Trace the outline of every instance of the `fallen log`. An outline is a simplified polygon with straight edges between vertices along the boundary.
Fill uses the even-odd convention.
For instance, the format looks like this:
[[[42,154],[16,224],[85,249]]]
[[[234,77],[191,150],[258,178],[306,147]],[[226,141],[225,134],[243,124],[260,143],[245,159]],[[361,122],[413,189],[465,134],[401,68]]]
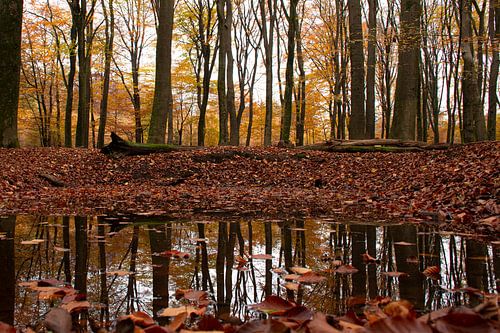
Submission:
[[[47,173],[41,173],[40,172],[39,177],[47,181],[52,185],[56,187],[66,187],[67,185],[65,182],[59,179],[58,178]]]
[[[366,140],[334,140],[323,143],[301,147],[304,149],[309,150],[314,150],[332,152],[416,152],[430,150],[444,150],[449,148],[449,145],[445,144],[428,144],[424,142],[414,141],[408,141],[396,139],[370,139]]]
[[[130,142],[123,139],[113,132],[112,131],[111,136],[112,141],[106,146],[101,149],[101,152],[107,155],[120,156],[144,155],[156,153],[167,153],[172,152],[198,149],[197,147],[193,147],[179,146],[164,144],[142,144]]]

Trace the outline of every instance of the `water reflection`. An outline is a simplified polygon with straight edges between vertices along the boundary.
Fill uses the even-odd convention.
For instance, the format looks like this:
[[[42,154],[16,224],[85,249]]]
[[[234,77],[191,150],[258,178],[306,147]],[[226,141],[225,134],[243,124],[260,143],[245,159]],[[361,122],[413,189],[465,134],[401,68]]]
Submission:
[[[333,314],[344,314],[351,305],[357,311],[361,305],[352,299],[373,299],[380,295],[411,300],[417,311],[426,312],[450,305],[473,304],[481,301],[481,294],[472,292],[474,287],[489,294],[497,290],[500,265],[498,246],[454,234],[441,234],[425,225],[390,225],[384,226],[345,224],[314,220],[208,222],[204,221],[181,222],[139,217],[132,219],[125,217],[21,217],[0,218],[0,250],[3,256],[0,274],[0,320],[19,325],[35,324],[57,302],[40,299],[36,293],[19,286],[18,282],[45,279],[56,279],[70,283],[92,303],[91,309],[80,317],[81,322],[97,322],[107,324],[121,314],[142,310],[154,315],[160,322],[165,320],[156,316],[161,309],[178,304],[175,295],[177,289],[200,289],[209,291],[213,301],[212,310],[219,315],[252,316],[246,306],[260,301],[267,295],[276,294],[317,310]],[[274,268],[283,268],[289,272],[295,267],[307,267],[326,276],[326,281],[316,285],[287,284]],[[334,273],[340,262],[359,269],[355,274]],[[432,265],[442,269],[439,278],[426,276],[421,273]],[[377,263],[366,263],[366,253],[377,259]],[[172,256],[175,250],[180,252],[179,259]],[[468,292],[456,290],[469,286]],[[266,260],[264,255],[273,256],[273,260]]]

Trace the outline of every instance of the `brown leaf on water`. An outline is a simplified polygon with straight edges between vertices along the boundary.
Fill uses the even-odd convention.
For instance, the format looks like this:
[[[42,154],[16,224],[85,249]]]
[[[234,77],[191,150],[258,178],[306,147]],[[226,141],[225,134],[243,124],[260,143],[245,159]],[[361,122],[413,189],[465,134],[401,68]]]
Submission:
[[[307,324],[307,328],[308,328],[310,333],[339,333],[342,332],[338,329],[334,327],[327,321],[327,317],[322,313],[316,313],[311,321]]]
[[[61,309],[62,308],[66,310],[70,313],[83,311],[88,309],[91,306],[89,302],[87,301],[72,301],[61,305]]]
[[[287,282],[283,285],[286,289],[294,291],[298,291],[300,287],[300,284],[298,283],[291,282]]]
[[[416,315],[414,311],[413,312],[413,307],[411,303],[405,300],[401,300],[399,301],[395,301],[388,304],[384,307],[384,313],[388,315],[390,317],[399,317],[405,319],[415,319]]]
[[[393,318],[389,317],[387,318],[381,319],[375,322],[364,330],[363,333],[433,333],[432,328],[428,325],[414,319],[406,319],[399,317],[395,317]]]
[[[45,327],[55,333],[66,333],[71,331],[72,325],[72,320],[71,316],[67,310],[60,308],[54,308],[45,316],[44,323]]]
[[[251,258],[255,260],[272,260],[273,258],[273,256],[269,254],[255,254],[251,255]]]
[[[187,312],[182,312],[177,315],[167,327],[173,331],[175,331],[182,326],[188,316]]]
[[[438,266],[429,266],[422,272],[425,276],[434,280],[436,280],[440,279],[440,267]]]
[[[358,272],[359,270],[353,266],[351,265],[341,265],[343,266],[339,266],[335,271],[336,273],[343,274],[353,274]]]
[[[441,333],[446,333],[450,332],[455,333],[467,333],[471,332],[478,333],[494,333],[498,332],[489,321],[485,320],[482,316],[476,313],[471,309],[464,307],[451,309],[448,314],[436,320],[434,327]]]
[[[363,262],[366,264],[379,264],[380,262],[381,261],[373,257],[369,254],[367,253],[361,254]]]
[[[267,313],[274,315],[279,315],[292,308],[296,305],[278,296],[271,295],[267,296],[263,302],[251,305],[249,305],[249,308]]]
[[[381,272],[382,275],[385,275],[391,277],[405,277],[409,276],[408,274],[404,272],[391,271],[389,272]]]
[[[290,270],[291,271],[294,273],[299,274],[304,274],[312,271],[313,270],[308,268],[295,266],[293,267],[291,267]]]
[[[239,328],[236,332],[239,333],[289,333],[290,329],[286,325],[280,321],[272,319],[268,319],[266,320],[256,320],[248,322]]]
[[[322,282],[326,280],[326,277],[314,272],[308,272],[298,277],[296,281],[300,283],[307,284],[314,284]]]
[[[406,241],[401,241],[399,242],[394,242],[394,245],[405,246],[411,246],[416,245],[415,243],[405,242]]]

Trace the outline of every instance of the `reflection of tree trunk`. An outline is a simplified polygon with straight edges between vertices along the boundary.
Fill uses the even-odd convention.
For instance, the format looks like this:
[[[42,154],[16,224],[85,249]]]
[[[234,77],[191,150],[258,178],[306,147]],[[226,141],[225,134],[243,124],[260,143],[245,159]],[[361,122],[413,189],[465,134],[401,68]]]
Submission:
[[[424,233],[418,237],[419,239],[419,248],[421,267],[422,270],[428,267],[432,266],[436,266],[440,267],[441,242],[441,238],[439,234],[433,233],[431,229],[426,228]],[[429,282],[430,284],[425,288],[428,295],[426,298],[428,303],[426,306],[426,309],[432,309],[432,303],[437,303],[439,307],[443,305],[440,305],[442,299],[441,294],[441,287],[437,285],[436,281],[430,280]]]
[[[376,297],[378,293],[378,286],[376,272],[377,268],[375,264],[372,264],[367,266],[368,272],[368,288],[370,300]],[[376,257],[376,233],[377,231],[375,226],[366,226],[367,238],[367,251],[371,256]]]
[[[216,269],[216,274],[217,296],[216,294],[217,301],[217,305],[219,314],[225,313],[225,306],[224,291],[225,293],[224,284],[224,268],[226,249],[228,239],[227,230],[227,223],[223,222],[219,222],[218,227],[218,244],[217,248]]]
[[[157,313],[163,308],[168,307],[169,303],[169,272],[170,258],[156,255],[153,254],[171,250],[171,241],[172,231],[171,227],[167,227],[164,225],[148,225],[149,230],[150,247],[152,255],[152,259],[153,271],[152,275],[153,283],[153,309],[154,319],[159,321],[161,325],[166,323],[165,317],[157,317]]]
[[[400,292],[400,297],[409,301],[414,305],[416,311],[423,310],[424,301],[423,292],[423,281],[421,272],[419,270],[418,266],[407,262],[407,258],[411,256],[418,257],[417,238],[417,231],[415,226],[409,225],[399,225],[388,227],[391,232],[393,242],[407,242],[415,244],[413,245],[395,245],[396,266],[398,271],[407,273],[410,276],[400,277],[400,282],[399,286]]]
[[[230,227],[229,236],[226,248],[225,247],[226,253],[226,261],[225,284],[226,289],[225,300],[225,310],[228,311],[231,304],[232,296],[232,274],[234,262],[234,252],[235,244],[236,240],[237,230],[239,226],[239,222],[233,222],[235,223],[230,223]]]
[[[99,225],[98,227],[99,245],[98,243],[99,253],[99,261],[100,283],[100,303],[107,306],[101,309],[100,314],[100,322],[109,322],[109,302],[107,285],[106,272],[107,267],[106,262],[106,254],[105,233],[105,229],[104,225]]]
[[[64,268],[65,278],[65,282],[69,284],[71,284],[72,279],[71,270],[71,251],[65,251],[63,255]],[[66,249],[70,249],[70,231],[69,233],[70,225],[70,219],[68,216],[64,216],[63,219],[63,247]]]
[[[290,227],[290,221],[284,221],[282,228],[282,248],[284,255],[285,269],[290,272],[290,268],[293,266],[292,249],[292,239]],[[294,297],[294,292],[287,289],[287,298],[293,301]]]
[[[79,293],[83,294],[87,294],[87,284],[88,262],[88,245],[87,236],[88,224],[87,217],[83,217],[75,216],[75,253],[76,251],[75,260],[75,288]],[[86,320],[87,313],[82,311],[80,319],[80,324],[83,328],[85,324],[82,320]],[[78,320],[78,314],[73,314],[73,320],[74,322]]]
[[[269,255],[273,254],[272,253],[272,226],[271,222],[265,222],[264,224],[265,242],[265,253]],[[270,260],[266,260],[265,283],[264,292],[265,290],[265,295],[268,296],[272,294],[272,277],[271,273],[272,265],[272,261]]]
[[[351,233],[352,251],[352,265],[357,268],[359,272],[352,275],[352,296],[360,296],[365,297],[367,289],[366,286],[366,265],[363,260],[362,256],[366,251],[366,226],[362,225],[351,225],[350,228]]]
[[[485,244],[474,240],[466,240],[466,258],[465,265],[467,286],[486,291],[488,290],[488,283],[487,264],[486,260],[488,253],[487,248]],[[480,301],[479,297],[475,295],[470,298],[471,305],[477,305]]]
[[[201,262],[202,284],[202,289],[206,291],[210,287],[210,292],[213,293],[213,287],[209,272],[208,263],[208,257],[207,246],[206,242],[199,242],[198,245],[201,249]],[[205,223],[198,223],[198,231],[200,239],[206,239],[205,232]]]
[[[87,273],[88,269],[87,264],[87,217],[83,217],[75,216],[75,245],[76,249],[75,262],[75,288],[81,293],[86,294],[87,290]]]
[[[0,306],[0,321],[12,325],[14,322],[15,288],[15,252],[14,243],[16,216],[10,216],[12,217],[0,218],[0,232],[5,233],[7,240],[0,240],[0,252],[3,256],[2,263],[0,266],[0,293],[1,297]]]
[[[127,295],[129,299],[128,307],[127,308],[128,312],[132,312],[136,311],[134,304],[134,302],[138,302],[137,298],[136,287],[136,276],[135,278],[138,246],[138,239],[139,227],[134,225],[133,231],[132,240],[130,244],[130,251],[131,255],[130,262],[130,267],[129,271],[132,273],[128,277],[128,290]]]

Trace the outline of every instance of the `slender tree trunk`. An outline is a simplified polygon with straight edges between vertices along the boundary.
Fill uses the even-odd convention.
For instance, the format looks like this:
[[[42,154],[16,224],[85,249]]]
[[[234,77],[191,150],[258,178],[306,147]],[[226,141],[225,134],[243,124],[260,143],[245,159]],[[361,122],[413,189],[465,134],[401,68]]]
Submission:
[[[298,98],[296,101],[297,105],[296,106],[297,111],[298,111],[296,119],[296,146],[304,146],[304,140],[305,119],[306,111],[306,76],[304,66],[304,58],[302,46],[301,28],[297,28],[296,33],[297,62],[298,66],[299,74],[298,90],[297,94]]]
[[[480,100],[479,89],[477,79],[477,72],[475,67],[474,58],[471,24],[471,0],[462,0],[460,4],[461,8],[460,12],[461,20],[462,54],[463,62],[462,84],[463,112],[463,134],[464,142],[468,142],[481,141],[485,139],[485,132],[484,113],[481,122],[480,107]]]
[[[498,78],[500,62],[499,54],[500,28],[500,0],[490,0],[489,9],[489,34],[491,43],[492,57],[490,68],[490,70],[488,100],[488,121],[487,126],[488,136],[488,140],[496,141],[496,116],[498,104]]]
[[[232,35],[233,17],[232,0],[226,0],[226,7],[225,28],[224,32],[225,34],[224,43],[226,43],[225,49],[227,60],[226,74],[227,90],[227,110],[229,115],[230,127],[230,145],[239,146],[239,125],[236,112],[235,103],[235,94],[233,74],[234,70],[234,60],[232,48]]]
[[[294,73],[295,41],[297,26],[297,8],[298,0],[290,0],[290,4],[288,16],[288,34],[287,61],[285,75],[285,88],[281,135],[279,140],[286,144],[290,144],[290,134],[292,118],[292,103],[294,79]]]
[[[114,27],[114,15],[113,0],[109,0],[109,14],[106,8],[105,1],[102,0],[102,6],[106,25],[105,32],[106,38],[104,50],[105,54],[104,83],[103,81],[102,96],[100,110],[99,127],[98,132],[97,147],[101,149],[104,145],[104,138],[106,125],[108,104],[108,98],[110,83],[111,63],[113,55]]]
[[[227,63],[226,52],[227,44],[224,40],[228,37],[225,32],[227,23],[225,13],[225,2],[229,0],[217,0],[217,15],[218,21],[219,55],[217,88],[218,90],[219,114],[219,145],[227,145],[229,142],[228,119],[228,97],[226,91],[226,71]]]
[[[72,24],[71,29],[70,36],[69,59],[70,69],[68,74],[65,113],[65,124],[64,135],[65,147],[72,147],[72,115],[73,107],[74,85],[75,78],[76,72],[77,50],[77,41],[78,13],[74,11],[77,6],[79,0],[72,0],[71,7]]]
[[[0,147],[19,147],[17,128],[17,121],[19,94],[19,90],[21,63],[21,37],[23,4],[23,0],[13,0],[9,1],[3,0],[0,3],[0,88]]]
[[[365,104],[364,81],[364,70],[363,38],[361,16],[361,7],[360,0],[348,0],[349,18],[349,44],[351,67],[350,65],[351,77],[351,115],[349,123],[349,139],[363,139],[365,135],[365,112],[364,108]]]
[[[273,110],[273,74],[272,70],[273,60],[274,30],[274,24],[276,17],[277,0],[268,0],[267,5],[269,16],[269,25],[267,25],[265,5],[266,1],[262,1],[259,1],[261,17],[261,31],[263,39],[265,57],[264,61],[265,67],[266,82],[265,84],[266,90],[266,95],[265,99],[266,103],[265,121],[264,130],[264,146],[270,146],[272,142],[272,132]]]
[[[172,144],[173,138],[173,124],[172,115],[173,103],[171,73],[173,20],[174,12],[174,0],[159,0],[157,9],[158,13],[157,41],[156,54],[156,62],[155,85],[153,104],[153,108],[151,116],[148,139],[148,143],[154,143],[161,144],[165,143],[165,135],[167,128],[167,121],[169,131],[167,137],[167,142]]]
[[[369,7],[368,28],[369,29],[368,46],[367,66],[366,83],[366,119],[365,138],[370,139],[375,138],[375,90],[376,58],[376,45],[377,25],[376,27],[377,0],[368,0]]]

